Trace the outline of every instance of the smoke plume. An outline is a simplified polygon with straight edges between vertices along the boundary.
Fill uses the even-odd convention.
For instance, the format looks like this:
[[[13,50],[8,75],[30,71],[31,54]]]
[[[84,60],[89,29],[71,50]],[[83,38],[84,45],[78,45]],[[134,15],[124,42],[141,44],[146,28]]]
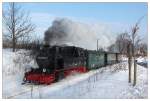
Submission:
[[[63,19],[57,19],[53,21],[52,26],[48,28],[48,29],[45,33],[44,39],[46,44],[53,45],[72,45],[82,47],[87,49],[91,49],[93,50],[97,48],[97,39],[99,39],[99,47],[106,47],[111,44],[114,38],[113,38],[111,34],[112,34],[111,31],[108,30],[108,26],[106,26],[98,24],[87,24],[79,22],[76,22],[66,18],[61,18]]]

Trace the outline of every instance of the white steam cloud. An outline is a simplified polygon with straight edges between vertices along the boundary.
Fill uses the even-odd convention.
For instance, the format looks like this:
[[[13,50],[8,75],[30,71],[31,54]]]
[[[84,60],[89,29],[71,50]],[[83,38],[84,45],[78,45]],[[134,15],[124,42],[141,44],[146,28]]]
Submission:
[[[111,30],[110,30],[108,25],[104,24],[87,24],[79,22],[76,22],[66,18],[61,18],[63,19],[57,19],[53,21],[52,26],[48,28],[48,29],[45,33],[44,39],[46,44],[53,45],[72,45],[82,47],[88,49],[95,50],[97,45],[97,39],[99,39],[99,47],[106,47],[113,43],[115,39],[115,38],[112,34]]]

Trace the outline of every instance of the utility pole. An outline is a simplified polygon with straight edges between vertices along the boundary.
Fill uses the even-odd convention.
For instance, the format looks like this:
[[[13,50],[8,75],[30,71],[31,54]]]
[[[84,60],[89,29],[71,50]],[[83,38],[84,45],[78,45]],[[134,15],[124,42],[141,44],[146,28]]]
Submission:
[[[97,39],[97,52],[98,50],[99,46],[98,48],[98,43],[99,39]]]

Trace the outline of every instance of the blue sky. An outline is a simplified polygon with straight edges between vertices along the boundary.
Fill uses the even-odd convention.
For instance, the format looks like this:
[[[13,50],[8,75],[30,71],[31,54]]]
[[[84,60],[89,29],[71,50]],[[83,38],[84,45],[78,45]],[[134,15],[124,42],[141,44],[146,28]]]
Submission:
[[[23,4],[24,8],[30,10],[28,11],[39,12],[44,12],[51,13],[55,15],[61,16],[65,16],[82,17],[86,17],[98,20],[111,21],[115,22],[116,21],[131,22],[136,22],[136,18],[137,19],[142,16],[142,15],[147,14],[147,3],[33,3],[31,4]]]
[[[146,15],[144,19],[142,20],[140,25],[141,27],[139,34],[145,38],[147,38],[147,33],[148,35],[147,28],[147,19],[148,7],[147,3],[19,3],[25,11],[26,10],[30,12],[30,15],[33,21],[37,27],[37,32],[35,33],[41,34],[39,33],[44,33],[44,32],[51,24],[53,20],[57,17],[65,17],[75,20],[87,23],[87,22],[102,23],[109,24],[114,30],[113,32],[117,31],[115,32],[117,33],[122,31],[131,29],[131,28],[141,16]],[[3,6],[4,10],[7,6],[7,3],[3,3]],[[121,28],[125,25],[124,29]],[[122,27],[119,26],[121,25]]]

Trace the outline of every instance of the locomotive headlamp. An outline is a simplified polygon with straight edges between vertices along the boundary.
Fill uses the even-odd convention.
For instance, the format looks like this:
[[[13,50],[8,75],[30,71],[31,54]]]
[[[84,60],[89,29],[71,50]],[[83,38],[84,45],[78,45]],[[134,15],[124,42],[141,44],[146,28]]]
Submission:
[[[43,68],[43,72],[46,72],[46,70],[47,69]]]

